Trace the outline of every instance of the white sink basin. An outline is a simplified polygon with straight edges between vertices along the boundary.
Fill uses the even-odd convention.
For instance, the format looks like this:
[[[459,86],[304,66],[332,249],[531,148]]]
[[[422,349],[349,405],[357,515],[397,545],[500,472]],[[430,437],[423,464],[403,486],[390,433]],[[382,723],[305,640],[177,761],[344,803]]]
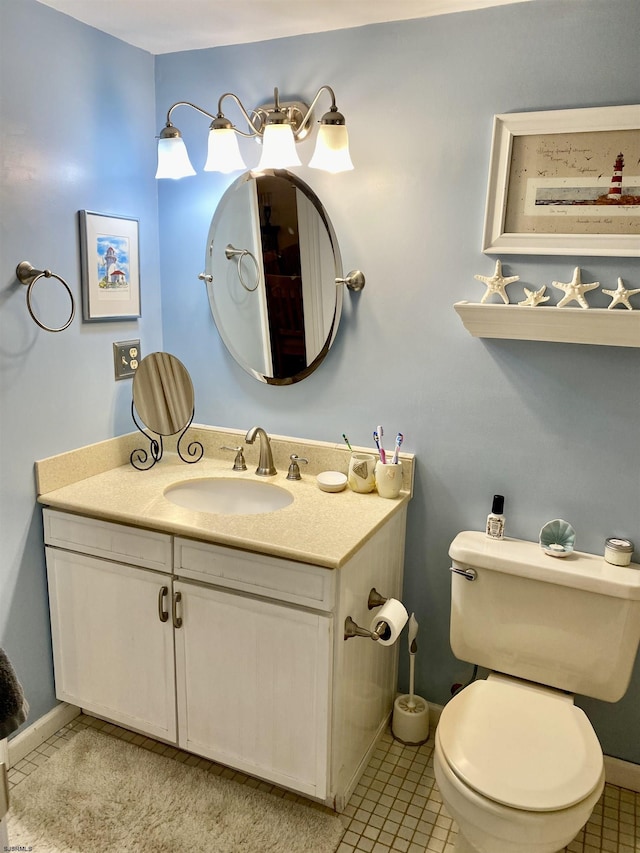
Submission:
[[[272,512],[285,507],[293,502],[293,496],[288,491],[273,484],[239,479],[217,478],[205,478],[183,481],[167,488],[164,493],[165,497],[176,505],[197,511],[231,515],[245,515]]]

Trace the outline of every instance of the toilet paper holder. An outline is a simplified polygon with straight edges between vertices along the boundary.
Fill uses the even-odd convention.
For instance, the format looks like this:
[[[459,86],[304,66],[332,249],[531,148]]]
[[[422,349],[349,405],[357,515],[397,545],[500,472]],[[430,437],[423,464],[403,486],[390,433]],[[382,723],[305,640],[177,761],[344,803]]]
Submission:
[[[345,620],[344,631],[344,641],[356,636],[363,637],[367,637],[375,641],[381,639],[387,639],[390,635],[389,625],[383,619],[378,623],[373,631],[361,627],[353,620],[351,616],[347,616]],[[387,599],[378,592],[375,588],[372,588],[369,593],[367,604],[369,611],[386,603]]]
[[[369,593],[368,600],[368,609],[371,610],[386,603],[388,599],[377,592],[376,588],[372,588]]]
[[[388,623],[382,620],[378,623],[373,631],[361,627],[348,615],[345,620],[344,631],[344,639],[346,640],[356,636],[363,637],[367,637],[375,641],[381,639],[388,639],[391,635],[390,629]]]

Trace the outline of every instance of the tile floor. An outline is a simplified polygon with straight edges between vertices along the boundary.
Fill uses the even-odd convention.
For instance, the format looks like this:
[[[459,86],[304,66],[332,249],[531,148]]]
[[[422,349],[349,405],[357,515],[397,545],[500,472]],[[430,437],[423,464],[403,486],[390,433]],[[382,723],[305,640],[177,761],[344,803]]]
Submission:
[[[457,827],[444,808],[435,783],[433,768],[433,738],[421,747],[408,747],[396,742],[388,732],[383,737],[344,813],[340,816],[345,826],[345,833],[337,853],[453,853]],[[9,771],[10,786],[16,786],[79,731],[90,726],[188,764],[205,768],[214,773],[283,797],[305,803],[311,808],[325,808],[296,795],[229,769],[88,716],[81,715],[24,758]],[[566,853],[640,853],[640,794],[608,785],[587,826],[566,849]]]

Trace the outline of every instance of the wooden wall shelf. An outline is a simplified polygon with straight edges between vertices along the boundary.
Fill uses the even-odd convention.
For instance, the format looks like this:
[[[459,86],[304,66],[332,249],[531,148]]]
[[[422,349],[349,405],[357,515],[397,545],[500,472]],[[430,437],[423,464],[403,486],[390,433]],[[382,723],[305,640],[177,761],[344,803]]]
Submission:
[[[561,308],[541,306],[532,307],[515,305],[470,303],[462,300],[453,305],[468,332],[475,337],[563,342],[628,347],[640,347],[640,310],[566,307]]]

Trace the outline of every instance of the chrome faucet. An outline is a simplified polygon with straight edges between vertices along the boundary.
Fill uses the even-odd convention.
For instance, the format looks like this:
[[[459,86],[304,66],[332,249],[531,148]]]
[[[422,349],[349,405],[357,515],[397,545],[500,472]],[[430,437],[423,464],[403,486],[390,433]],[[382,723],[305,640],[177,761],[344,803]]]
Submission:
[[[277,473],[273,460],[272,452],[269,438],[263,427],[255,426],[248,431],[244,440],[249,444],[253,444],[257,434],[260,438],[260,453],[258,466],[255,473],[262,476],[271,476]]]

